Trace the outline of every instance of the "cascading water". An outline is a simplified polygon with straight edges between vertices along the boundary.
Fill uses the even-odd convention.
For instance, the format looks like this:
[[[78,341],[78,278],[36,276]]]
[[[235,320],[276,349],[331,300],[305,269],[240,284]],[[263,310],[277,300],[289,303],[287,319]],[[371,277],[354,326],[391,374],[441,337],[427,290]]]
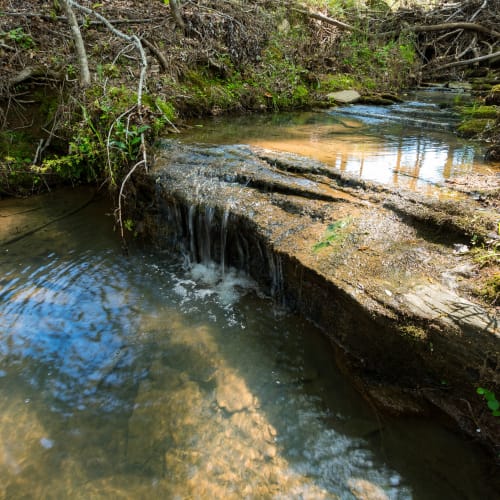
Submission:
[[[194,201],[174,195],[158,200],[159,242],[169,253],[132,250],[129,259],[123,256],[105,214],[110,207],[93,204],[0,250],[0,497],[11,498],[278,498],[427,500],[449,498],[492,499],[496,491],[476,448],[446,429],[410,417],[400,422],[373,412],[336,368],[331,346],[314,326],[289,313],[276,314],[270,300],[263,300],[252,275],[280,305],[290,292],[284,281],[294,269],[286,255],[272,251],[271,212],[262,214],[262,235],[258,240],[246,216],[264,209],[254,194],[248,195],[239,186],[217,206],[210,196],[220,195],[220,187],[207,178],[202,186],[187,184]],[[283,207],[278,223],[286,223],[287,213],[297,213],[304,228],[315,223],[298,199],[283,200],[277,192],[272,207]],[[225,171],[218,163],[249,152],[235,147],[215,151],[214,171],[227,183],[235,182],[235,172]],[[319,301],[326,297],[311,279],[304,286],[304,296],[313,293]],[[207,160],[199,147],[192,155],[193,169]],[[247,185],[261,165],[256,162],[244,171]],[[270,181],[284,192],[281,173],[273,171]],[[14,207],[10,212],[34,215],[28,206]],[[186,169],[171,186],[178,187],[192,169]],[[181,265],[174,252],[186,255],[186,266]],[[301,181],[290,177],[293,194]],[[319,194],[307,183],[309,199]],[[319,220],[329,214],[320,210],[312,214]],[[336,328],[336,315],[332,314],[331,329]],[[69,193],[68,204],[74,203],[74,193]],[[323,230],[316,235],[324,241]]]
[[[229,203],[223,211],[218,211],[214,207],[203,205],[203,199],[200,199],[200,204],[192,204],[185,208],[181,208],[178,202],[172,202],[164,208],[165,218],[169,227],[168,233],[184,256],[185,265],[189,268],[200,263],[210,267],[216,265],[220,267],[221,280],[231,267],[241,270],[258,279],[268,294],[281,306],[285,306],[284,280],[281,257],[268,249],[262,251],[259,241],[249,242],[247,234],[238,228],[238,218],[231,215],[231,207]]]

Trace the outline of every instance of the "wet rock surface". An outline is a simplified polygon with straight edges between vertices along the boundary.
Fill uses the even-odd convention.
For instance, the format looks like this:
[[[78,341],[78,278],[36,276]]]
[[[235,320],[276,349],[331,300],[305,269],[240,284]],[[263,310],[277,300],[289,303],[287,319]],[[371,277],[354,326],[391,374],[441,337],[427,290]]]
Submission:
[[[465,220],[481,220],[474,230],[486,236],[493,232],[499,214],[473,200],[458,202],[438,202],[343,175],[330,166],[298,156],[239,145],[227,146],[187,146],[175,141],[164,141],[155,152],[155,165],[141,194],[149,205],[142,214],[145,235],[162,245],[178,245],[195,260],[213,260],[245,270],[280,303],[296,309],[316,323],[347,355],[349,368],[371,385],[370,394],[379,383],[415,394],[414,400],[440,408],[457,421],[462,428],[493,446],[500,444],[498,424],[475,392],[480,385],[500,394],[500,336],[497,310],[479,302],[471,293],[475,276],[480,270],[467,252],[456,251],[456,244],[463,244],[467,237]],[[235,407],[224,393],[224,386],[231,388],[230,375],[219,371],[215,376],[218,386],[216,401],[226,412],[253,411],[254,401]],[[372,400],[390,408],[390,396],[385,387],[383,396]],[[404,412],[396,390],[394,399],[398,414]],[[412,413],[416,412],[414,402],[408,405]]]

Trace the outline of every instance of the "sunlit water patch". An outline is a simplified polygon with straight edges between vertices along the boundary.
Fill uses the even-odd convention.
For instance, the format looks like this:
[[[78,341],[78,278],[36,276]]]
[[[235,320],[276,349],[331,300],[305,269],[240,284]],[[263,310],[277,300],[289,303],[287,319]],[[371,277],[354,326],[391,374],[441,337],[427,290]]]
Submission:
[[[0,496],[7,498],[360,498],[482,498],[484,482],[476,451],[445,430],[414,422],[401,426],[377,415],[357,395],[333,363],[334,353],[316,329],[301,319],[274,307],[260,294],[255,283],[239,271],[211,263],[184,266],[175,257],[134,251],[128,258],[121,254],[103,206],[94,204],[74,215],[56,222],[0,250]]]
[[[279,113],[272,115],[254,115],[239,117],[219,117],[193,122],[193,129],[181,140],[186,141],[222,144],[244,143],[274,150],[296,153],[319,160],[344,172],[369,180],[418,191],[432,195],[437,194],[436,186],[442,186],[446,180],[470,174],[497,172],[499,165],[485,164],[483,160],[484,150],[480,144],[458,138],[451,131],[457,121],[457,117],[433,104],[412,101],[404,104],[398,104],[388,107],[360,105],[343,106],[316,112]]]

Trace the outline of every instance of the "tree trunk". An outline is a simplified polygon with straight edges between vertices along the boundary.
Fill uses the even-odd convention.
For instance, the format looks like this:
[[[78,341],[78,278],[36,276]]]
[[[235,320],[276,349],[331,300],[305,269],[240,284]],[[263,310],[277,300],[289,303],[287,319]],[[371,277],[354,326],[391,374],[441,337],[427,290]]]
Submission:
[[[181,15],[179,8],[179,4],[178,0],[170,0],[169,4],[170,4],[172,15],[177,26],[180,30],[184,32],[185,26],[184,22]]]
[[[76,50],[80,69],[80,82],[82,86],[87,86],[91,84],[91,79],[86,51],[80,29],[76,17],[72,8],[72,0],[63,0],[62,3],[67,19],[71,29]]]

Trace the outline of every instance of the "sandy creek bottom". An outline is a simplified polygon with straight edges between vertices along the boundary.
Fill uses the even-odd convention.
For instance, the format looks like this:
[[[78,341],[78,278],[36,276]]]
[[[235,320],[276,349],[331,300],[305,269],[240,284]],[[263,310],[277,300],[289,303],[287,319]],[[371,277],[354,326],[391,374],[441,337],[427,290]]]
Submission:
[[[249,279],[233,270],[197,265],[186,270],[174,257],[139,248],[124,257],[114,232],[107,202],[98,201],[0,249],[0,498],[206,498],[477,499],[488,498],[488,480],[479,450],[443,427],[417,420],[394,421],[375,413],[356,393],[335,366],[333,351],[314,327],[294,315],[276,310]],[[0,215],[6,220],[19,213],[19,225],[51,204],[50,197],[41,204],[39,200],[0,202]]]

